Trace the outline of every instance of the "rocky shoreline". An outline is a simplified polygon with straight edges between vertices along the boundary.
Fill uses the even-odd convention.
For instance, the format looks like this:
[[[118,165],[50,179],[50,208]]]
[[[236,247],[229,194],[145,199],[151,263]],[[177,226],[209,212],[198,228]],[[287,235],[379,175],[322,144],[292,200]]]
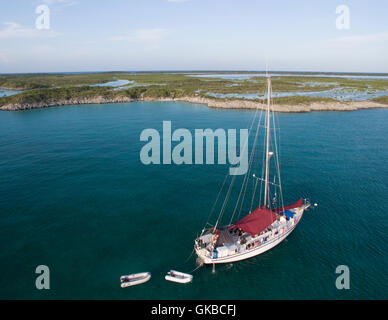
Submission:
[[[200,97],[161,98],[152,98],[146,97],[139,99],[135,99],[125,96],[120,96],[113,98],[107,98],[101,96],[93,98],[75,98],[64,100],[50,100],[37,103],[10,104],[1,106],[0,110],[5,111],[15,111],[35,109],[59,106],[71,105],[90,104],[117,103],[124,103],[140,101],[179,101],[200,104],[204,104],[211,108],[232,109],[261,109],[265,108],[265,104],[253,101],[241,100],[225,100]],[[388,105],[371,101],[355,101],[351,102],[317,102],[293,105],[281,104],[275,104],[273,108],[275,112],[292,113],[296,113],[318,111],[353,111],[362,109],[383,108],[388,108]]]

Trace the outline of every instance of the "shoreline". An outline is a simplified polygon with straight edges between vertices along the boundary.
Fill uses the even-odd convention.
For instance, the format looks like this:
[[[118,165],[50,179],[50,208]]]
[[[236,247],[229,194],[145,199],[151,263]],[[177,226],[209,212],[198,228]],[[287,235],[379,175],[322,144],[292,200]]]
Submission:
[[[200,104],[206,105],[211,108],[226,109],[243,109],[247,110],[254,109],[261,109],[265,108],[265,104],[253,101],[235,99],[231,100],[225,99],[216,99],[200,97],[193,97],[189,96],[176,98],[157,98],[145,97],[136,99],[125,96],[118,96],[114,98],[107,98],[99,96],[92,98],[75,98],[63,100],[52,100],[44,102],[34,103],[10,104],[1,106],[0,111],[18,111],[44,108],[71,105],[93,104],[116,103],[125,103],[147,101],[177,101]],[[350,102],[315,102],[303,104],[273,104],[273,111],[281,113],[301,113],[317,111],[353,111],[365,109],[388,108],[388,104],[379,103],[372,101],[354,101]]]

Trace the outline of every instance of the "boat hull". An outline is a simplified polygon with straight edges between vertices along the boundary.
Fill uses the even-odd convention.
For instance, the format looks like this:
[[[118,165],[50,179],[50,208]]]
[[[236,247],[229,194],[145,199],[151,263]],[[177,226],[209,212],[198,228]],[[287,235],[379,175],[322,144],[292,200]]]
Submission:
[[[185,284],[189,283],[193,280],[190,278],[177,278],[172,276],[166,275],[165,278],[165,280],[172,282],[180,283]]]
[[[215,264],[230,263],[248,259],[261,254],[273,248],[279,244],[285,239],[289,236],[299,223],[302,218],[304,213],[304,209],[303,209],[294,225],[286,230],[285,232],[275,238],[260,246],[254,249],[249,250],[244,252],[220,258],[211,258],[202,254],[199,250],[196,249],[196,252],[199,258],[206,264]]]
[[[122,288],[124,288],[137,285],[142,284],[150,280],[151,278],[151,273],[147,272],[142,273],[125,276],[120,277],[121,285]]]
[[[172,270],[165,276],[165,280],[178,283],[186,284],[191,282],[193,278],[193,276],[189,274],[187,274],[173,270]]]

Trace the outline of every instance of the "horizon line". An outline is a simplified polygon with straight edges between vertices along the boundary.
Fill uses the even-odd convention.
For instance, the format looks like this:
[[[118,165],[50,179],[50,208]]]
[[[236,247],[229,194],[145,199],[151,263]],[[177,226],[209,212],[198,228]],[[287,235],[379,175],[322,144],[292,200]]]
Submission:
[[[106,73],[195,73],[213,73],[217,72],[230,73],[261,73],[265,74],[267,72],[264,70],[205,70],[185,69],[177,70],[171,69],[173,70],[111,70],[103,71],[99,70],[89,71],[51,71],[22,72],[12,72],[0,73],[0,75],[13,75],[20,74],[18,75],[29,74],[83,74]],[[380,75],[388,75],[388,72],[358,72],[350,71],[352,72],[342,71],[300,71],[278,70],[273,70],[268,73],[280,73],[301,74],[305,73],[310,74],[342,74],[344,75],[349,74]]]

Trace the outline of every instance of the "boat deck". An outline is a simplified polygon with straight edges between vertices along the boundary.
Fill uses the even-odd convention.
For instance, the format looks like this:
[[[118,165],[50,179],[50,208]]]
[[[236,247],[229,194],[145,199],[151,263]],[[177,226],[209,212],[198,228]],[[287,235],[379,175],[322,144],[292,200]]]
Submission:
[[[217,240],[215,248],[216,247],[221,247],[225,245],[238,243],[237,242],[238,238],[239,238],[238,233],[230,233],[230,230],[226,228],[227,229],[220,230],[219,236]]]

